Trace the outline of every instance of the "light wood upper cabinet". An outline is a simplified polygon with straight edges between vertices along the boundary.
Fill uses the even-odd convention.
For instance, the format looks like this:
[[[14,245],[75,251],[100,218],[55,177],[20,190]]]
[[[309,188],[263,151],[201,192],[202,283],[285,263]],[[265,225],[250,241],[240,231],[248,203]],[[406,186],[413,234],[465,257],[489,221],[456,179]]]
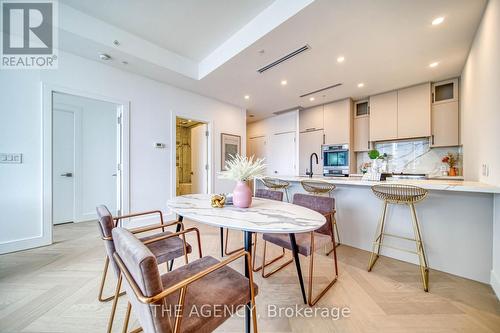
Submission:
[[[318,164],[315,163],[315,158],[313,161],[313,171],[314,175],[322,175],[323,171],[323,167],[321,150],[321,146],[324,142],[323,130],[319,130],[315,131],[303,132],[299,134],[299,175],[306,175],[306,169],[309,169],[309,158],[312,153],[316,153],[318,156]]]
[[[431,87],[429,83],[419,85],[410,87],[403,89],[397,90],[397,137],[400,139],[422,137],[427,137],[431,136]]]
[[[431,143],[432,147],[438,147],[455,146],[459,145],[459,110],[458,101],[453,102],[443,103],[432,105],[432,134]]]
[[[370,120],[369,116],[360,117],[354,118],[354,148],[353,148],[355,152],[359,152],[368,151],[370,147],[369,124]]]
[[[299,113],[299,131],[301,132],[318,130],[323,128],[323,122],[324,118],[323,111],[323,105],[318,106],[307,109],[301,110]]]
[[[392,91],[390,92],[381,94],[370,97],[370,118],[369,125],[370,141],[380,141],[397,139],[398,135],[398,110],[397,91]]]
[[[352,109],[353,105],[351,99],[347,99],[324,105],[324,124],[325,144],[349,144],[350,142],[352,122]]]
[[[452,79],[434,83],[432,85],[432,103],[435,104],[454,102],[458,101],[458,78],[454,78],[456,79]]]

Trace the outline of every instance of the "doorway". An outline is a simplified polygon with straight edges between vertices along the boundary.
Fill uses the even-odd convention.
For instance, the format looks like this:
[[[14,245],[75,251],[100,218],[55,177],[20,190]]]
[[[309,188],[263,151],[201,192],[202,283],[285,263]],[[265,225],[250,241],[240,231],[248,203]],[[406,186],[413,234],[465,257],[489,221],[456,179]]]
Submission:
[[[113,215],[121,213],[121,138],[122,134],[121,123],[122,105],[106,101],[53,91],[52,98],[52,224],[56,225],[64,223],[88,221],[96,219],[95,207],[100,204],[106,205]]]
[[[208,193],[209,174],[208,153],[208,124],[200,121],[196,121],[179,117],[176,117],[176,195],[180,195],[196,193]]]

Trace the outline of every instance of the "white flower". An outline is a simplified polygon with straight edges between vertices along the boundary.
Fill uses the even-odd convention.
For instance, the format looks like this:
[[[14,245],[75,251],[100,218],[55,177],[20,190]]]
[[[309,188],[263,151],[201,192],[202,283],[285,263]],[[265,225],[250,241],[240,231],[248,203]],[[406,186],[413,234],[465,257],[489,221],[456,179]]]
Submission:
[[[256,177],[263,176],[266,166],[264,163],[264,159],[257,158],[254,162],[254,156],[248,158],[237,154],[235,157],[231,155],[231,159],[225,163],[227,171],[219,172],[219,178],[224,179],[228,179],[238,181],[246,181]]]

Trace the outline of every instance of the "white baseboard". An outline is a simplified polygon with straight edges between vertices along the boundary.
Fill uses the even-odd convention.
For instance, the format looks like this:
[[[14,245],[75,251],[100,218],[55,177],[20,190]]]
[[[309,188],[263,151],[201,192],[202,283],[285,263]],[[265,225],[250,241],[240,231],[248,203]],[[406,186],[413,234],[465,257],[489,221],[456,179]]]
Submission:
[[[498,299],[500,300],[500,279],[499,275],[495,273],[496,272],[492,270],[491,272],[490,283]]]
[[[42,236],[37,236],[37,237],[21,239],[7,242],[0,244],[0,254],[4,254],[18,251],[25,250],[38,247],[45,246],[52,244],[52,240]]]

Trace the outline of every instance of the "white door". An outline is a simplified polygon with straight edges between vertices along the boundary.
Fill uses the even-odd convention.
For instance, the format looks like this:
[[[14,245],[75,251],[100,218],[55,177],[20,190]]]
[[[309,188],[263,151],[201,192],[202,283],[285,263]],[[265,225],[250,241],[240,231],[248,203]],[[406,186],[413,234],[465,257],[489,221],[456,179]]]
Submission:
[[[264,163],[268,166],[264,172],[267,175],[270,171],[271,173],[269,166],[270,161],[269,160],[269,154],[266,153],[266,149],[267,145],[266,138],[265,136],[259,136],[261,137],[256,137],[248,139],[247,156],[250,157],[254,156],[254,159],[261,158],[261,159],[265,159]]]
[[[270,149],[270,158],[268,170],[272,175],[282,175],[291,176],[296,174],[295,168],[296,152],[296,144],[295,142],[296,136],[295,132],[276,134],[271,136]]]
[[[75,189],[74,176],[75,148],[75,116],[73,112],[61,110],[54,110],[53,115],[53,224],[65,223],[74,221],[75,210],[74,199],[74,187]]]
[[[192,193],[208,193],[208,172],[207,168],[208,164],[208,145],[206,133],[207,131],[207,124],[203,124],[191,128],[191,181]]]

